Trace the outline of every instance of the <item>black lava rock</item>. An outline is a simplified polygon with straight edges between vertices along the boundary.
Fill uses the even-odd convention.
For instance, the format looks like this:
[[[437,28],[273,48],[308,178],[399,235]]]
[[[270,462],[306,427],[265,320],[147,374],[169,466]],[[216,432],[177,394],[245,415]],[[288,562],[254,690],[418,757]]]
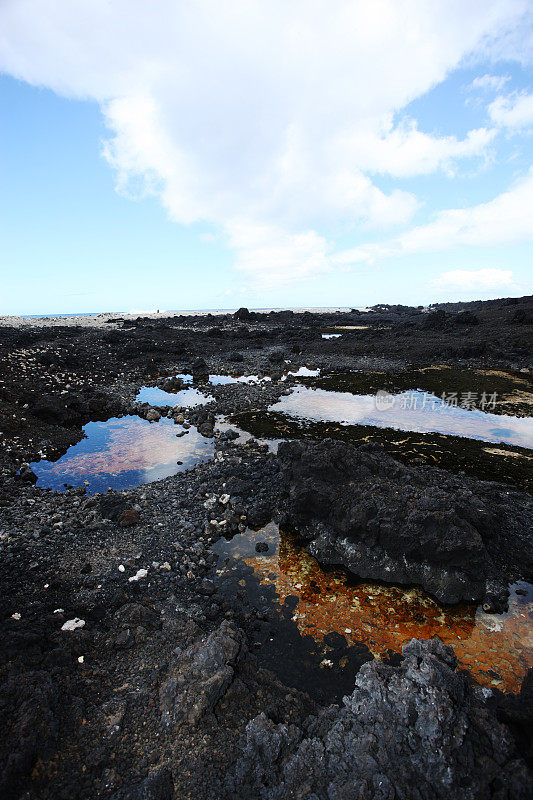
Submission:
[[[437,639],[429,641],[413,640],[403,648],[404,659],[398,667],[374,661],[362,665],[352,694],[343,698],[343,707],[332,706],[307,719],[302,726],[275,723],[263,712],[247,725],[245,743],[240,757],[226,777],[223,800],[252,797],[262,800],[282,800],[289,797],[314,798],[373,798],[383,800],[404,797],[413,800],[484,800],[504,798],[527,800],[533,791],[533,781],[518,753],[510,731],[496,719],[481,695],[461,672],[457,672],[454,652]]]
[[[280,444],[278,455],[282,465],[286,496],[285,523],[310,542],[306,549],[322,563],[343,565],[360,577],[402,584],[419,584],[443,603],[485,600],[490,611],[505,605],[507,576],[522,572],[526,580],[533,569],[533,561],[529,533],[533,525],[533,502],[531,496],[479,481],[461,479],[428,467],[405,467],[375,445],[360,447],[327,439],[320,442],[289,442]]]

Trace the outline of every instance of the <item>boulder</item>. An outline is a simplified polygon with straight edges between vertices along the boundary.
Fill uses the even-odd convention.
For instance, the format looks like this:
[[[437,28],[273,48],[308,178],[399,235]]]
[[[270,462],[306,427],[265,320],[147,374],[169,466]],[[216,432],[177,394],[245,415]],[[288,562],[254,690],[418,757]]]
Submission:
[[[206,714],[211,713],[218,702],[227,691],[234,678],[234,668],[242,653],[243,647],[243,633],[225,619],[218,628],[206,637],[202,637],[183,652],[177,655],[170,667],[169,676],[160,688],[160,705],[162,722],[165,726],[175,728],[184,722],[195,724]]]
[[[139,520],[139,514],[137,510],[132,508],[126,508],[122,513],[119,520],[119,525],[122,527],[130,527],[136,524]]]
[[[526,579],[533,569],[533,558],[529,531],[533,526],[533,503],[530,496],[510,491],[506,487],[458,477],[427,467],[403,466],[376,445],[355,446],[338,441],[324,440],[320,442],[290,442],[281,444],[278,453],[282,468],[285,491],[285,511],[282,524],[297,531],[308,543],[307,550],[322,563],[342,565],[361,578],[376,579],[394,583],[420,585],[440,601],[447,603],[484,600],[491,610],[505,602],[507,577],[522,572]]]
[[[12,800],[24,796],[23,787],[37,762],[51,756],[59,728],[57,716],[57,701],[51,676],[43,671],[34,671],[25,673],[13,674],[0,686],[0,708],[2,720],[2,740],[0,746],[0,797]]]
[[[285,358],[285,354],[283,350],[276,350],[269,354],[268,358],[269,362],[275,364],[282,364]]]
[[[252,315],[248,308],[244,307],[240,307],[233,315],[235,319],[240,320],[249,320]]]
[[[99,500],[100,512],[102,518],[111,520],[116,523],[120,521],[127,506],[126,500],[120,495],[113,492],[101,495]]]
[[[201,375],[201,376],[209,374],[209,370],[205,359],[198,357],[192,362],[191,366],[191,370],[193,375]]]

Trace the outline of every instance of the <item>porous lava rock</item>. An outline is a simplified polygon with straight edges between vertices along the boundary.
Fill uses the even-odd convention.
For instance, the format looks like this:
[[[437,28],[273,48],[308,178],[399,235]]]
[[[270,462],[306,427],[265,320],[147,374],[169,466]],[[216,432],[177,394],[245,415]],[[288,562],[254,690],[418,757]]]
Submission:
[[[483,690],[475,687],[464,674],[456,670],[456,660],[453,650],[437,639],[426,641],[413,639],[403,650],[403,662],[397,667],[375,661],[364,664],[357,676],[353,693],[343,698],[343,707],[331,706],[308,718],[303,726],[277,724],[262,713],[248,723],[241,756],[227,776],[223,796],[225,800],[247,797],[269,800],[297,797],[303,800],[353,800],[357,798],[427,800],[527,800],[533,790],[533,781],[525,763],[520,757],[509,729],[498,721],[486,704]]]
[[[360,577],[421,586],[443,603],[483,600],[487,610],[505,607],[508,580],[519,577],[530,578],[533,567],[531,532],[533,525],[533,502],[531,497],[498,484],[461,478],[434,468],[402,465],[376,445],[354,446],[343,442],[326,439],[320,442],[287,442],[280,445],[278,454],[282,467],[286,504],[281,524],[308,540],[307,550],[322,563],[342,565]]]
[[[215,631],[196,642],[182,653],[176,653],[176,658],[170,669],[168,678],[163,684],[160,691],[160,705],[162,722],[165,726],[174,728],[185,722],[195,724],[206,714],[210,713],[228,689],[234,678],[234,669],[243,650],[244,633],[225,619]]]

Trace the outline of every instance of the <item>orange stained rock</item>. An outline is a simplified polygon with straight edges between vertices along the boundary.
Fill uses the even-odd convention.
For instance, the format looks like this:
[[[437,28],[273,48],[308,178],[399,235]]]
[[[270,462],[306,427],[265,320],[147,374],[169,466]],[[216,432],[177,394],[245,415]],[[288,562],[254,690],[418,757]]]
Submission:
[[[293,616],[302,634],[321,640],[330,632],[342,634],[350,645],[363,642],[377,658],[386,656],[389,649],[397,652],[413,638],[429,638],[436,635],[454,648],[460,666],[467,668],[482,685],[499,687],[502,691],[517,691],[528,668],[533,665],[533,604],[512,591],[508,614],[492,615],[468,605],[441,606],[421,589],[363,583],[353,586],[344,571],[335,569],[326,571],[292,538],[279,533],[277,526],[272,524],[258,532],[249,532],[254,548],[256,541],[269,541],[271,555],[256,555],[248,544],[243,558],[264,584],[274,584],[280,605],[290,596],[299,598]]]

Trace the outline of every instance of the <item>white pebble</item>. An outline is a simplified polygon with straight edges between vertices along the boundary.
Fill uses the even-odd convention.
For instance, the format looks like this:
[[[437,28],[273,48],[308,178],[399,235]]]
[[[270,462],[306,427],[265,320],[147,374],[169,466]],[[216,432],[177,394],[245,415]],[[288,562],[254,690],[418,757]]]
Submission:
[[[66,631],[73,631],[81,628],[85,626],[85,621],[77,617],[67,621],[62,625],[61,630]]]
[[[146,577],[148,573],[148,569],[139,569],[135,575],[131,577],[128,578],[129,582],[137,581],[141,579]]]

